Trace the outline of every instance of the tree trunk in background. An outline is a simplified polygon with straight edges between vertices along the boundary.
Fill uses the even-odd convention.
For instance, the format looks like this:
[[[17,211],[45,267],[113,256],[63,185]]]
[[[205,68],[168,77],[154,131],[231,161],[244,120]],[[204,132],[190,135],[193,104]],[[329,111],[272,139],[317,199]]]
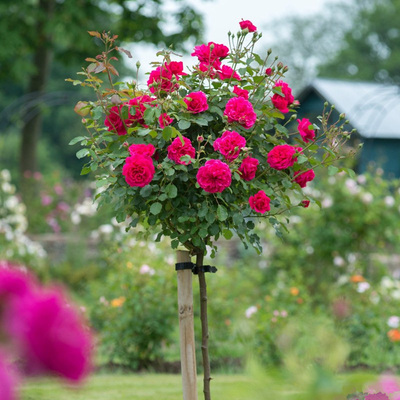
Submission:
[[[33,63],[35,70],[30,78],[28,89],[28,93],[35,93],[38,98],[45,93],[47,83],[50,72],[53,50],[52,52],[51,36],[46,30],[46,24],[54,16],[55,0],[39,0],[39,6],[45,17],[37,22],[37,46],[33,58]],[[34,172],[38,170],[37,153],[38,142],[42,126],[42,111],[40,101],[34,110],[30,109],[26,110],[33,115],[30,119],[25,121],[22,130],[20,153],[21,193],[26,203],[33,191],[33,184],[34,180],[28,179],[24,176],[26,171]]]

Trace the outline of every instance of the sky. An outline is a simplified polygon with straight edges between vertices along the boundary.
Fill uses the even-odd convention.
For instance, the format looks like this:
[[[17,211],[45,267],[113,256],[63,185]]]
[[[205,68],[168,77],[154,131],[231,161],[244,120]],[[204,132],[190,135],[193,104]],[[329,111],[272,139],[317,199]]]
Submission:
[[[279,19],[292,16],[305,15],[310,15],[322,11],[324,6],[331,0],[222,0],[188,0],[191,4],[194,7],[204,15],[205,31],[205,43],[210,41],[227,44],[227,35],[228,31],[234,32],[239,29],[239,23],[240,19],[249,20],[257,27],[259,31],[263,32],[268,25]],[[150,72],[152,68],[149,63],[156,60],[156,56],[157,48],[147,44],[148,45],[135,45],[130,47],[134,58],[127,63],[133,67],[136,71],[135,63],[139,60],[141,64],[141,73]],[[265,35],[259,43],[266,45],[266,46],[276,38]],[[191,62],[190,57],[183,57],[184,64]],[[142,76],[139,82],[143,83],[147,78]],[[276,32],[277,36],[282,27],[277,27]]]

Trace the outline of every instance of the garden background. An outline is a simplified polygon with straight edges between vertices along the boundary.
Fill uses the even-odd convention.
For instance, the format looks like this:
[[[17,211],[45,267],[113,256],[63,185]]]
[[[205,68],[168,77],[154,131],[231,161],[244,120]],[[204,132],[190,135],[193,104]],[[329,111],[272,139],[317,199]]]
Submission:
[[[112,209],[103,208],[97,211],[93,198],[98,189],[90,176],[80,177],[82,162],[74,155],[79,148],[67,144],[82,131],[80,117],[72,112],[76,101],[92,95],[79,87],[71,87],[64,79],[74,77],[88,55],[98,53],[97,43],[85,33],[89,30],[112,30],[123,43],[154,43],[160,48],[173,44],[177,52],[190,53],[194,45],[210,40],[223,41],[210,36],[204,26],[211,4],[205,1],[201,6],[183,2],[106,2],[37,0],[19,2],[3,1],[0,6],[0,31],[6,39],[0,51],[0,171],[0,257],[26,265],[45,282],[54,280],[66,285],[97,333],[96,375],[84,391],[76,393],[77,398],[100,398],[96,389],[106,394],[119,378],[117,392],[104,398],[128,398],[132,392],[148,387],[140,398],[154,398],[158,393],[152,384],[159,380],[164,395],[170,377],[141,374],[180,372],[176,301],[175,256],[167,241],[142,240],[114,219]],[[211,364],[216,376],[216,395],[243,399],[253,390],[259,398],[279,397],[334,398],[362,390],[381,373],[397,373],[400,362],[400,252],[400,201],[399,180],[385,177],[385,171],[375,164],[365,174],[320,176],[307,189],[321,202],[295,212],[290,216],[289,232],[278,238],[268,224],[256,225],[265,249],[261,257],[234,239],[221,241],[221,250],[212,264],[219,267],[218,273],[209,277],[209,311]],[[393,15],[400,15],[400,1],[355,1],[321,5],[319,15],[296,15],[282,11],[282,20],[269,21],[241,13],[230,24],[233,31],[241,17],[250,19],[266,33],[265,52],[269,47],[289,67],[288,80],[296,93],[314,76],[398,83],[400,34]],[[27,398],[54,398],[54,381],[29,381],[22,393]],[[132,78],[133,70],[127,62],[120,74]],[[76,394],[59,391],[57,399]],[[126,374],[135,374],[130,389]],[[133,59],[143,61],[138,47]],[[260,7],[267,12],[272,5],[263,3]],[[180,396],[173,386],[171,399]],[[118,374],[116,378],[103,374]]]

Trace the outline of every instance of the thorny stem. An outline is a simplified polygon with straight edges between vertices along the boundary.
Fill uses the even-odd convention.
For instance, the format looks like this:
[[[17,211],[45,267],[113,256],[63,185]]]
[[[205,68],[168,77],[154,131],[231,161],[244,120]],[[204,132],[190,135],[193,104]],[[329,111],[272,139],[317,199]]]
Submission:
[[[208,326],[207,303],[207,287],[206,282],[205,273],[199,271],[198,276],[199,280],[200,294],[200,308],[201,316],[202,338],[201,351],[202,349],[203,371],[203,391],[205,400],[211,400],[210,385],[211,378],[210,359],[209,361],[208,344],[209,335]],[[197,267],[203,267],[204,253],[201,249],[196,255],[196,263]]]

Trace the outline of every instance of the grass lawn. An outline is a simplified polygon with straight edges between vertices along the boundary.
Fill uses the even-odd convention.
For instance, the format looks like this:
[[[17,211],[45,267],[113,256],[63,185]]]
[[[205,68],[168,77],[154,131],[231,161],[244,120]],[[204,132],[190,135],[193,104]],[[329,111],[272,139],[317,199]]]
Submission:
[[[148,400],[177,400],[182,399],[181,378],[179,375],[156,374],[139,374],[121,375],[105,374],[103,375],[95,375],[82,387],[78,388],[67,388],[55,380],[50,379],[34,380],[27,381],[21,391],[21,400]],[[242,393],[247,387],[251,387],[252,379],[242,375],[216,375],[212,383],[212,394],[214,398],[221,400],[243,400],[242,394],[235,397],[235,393]],[[202,377],[198,378],[198,387],[199,399],[202,399]]]

